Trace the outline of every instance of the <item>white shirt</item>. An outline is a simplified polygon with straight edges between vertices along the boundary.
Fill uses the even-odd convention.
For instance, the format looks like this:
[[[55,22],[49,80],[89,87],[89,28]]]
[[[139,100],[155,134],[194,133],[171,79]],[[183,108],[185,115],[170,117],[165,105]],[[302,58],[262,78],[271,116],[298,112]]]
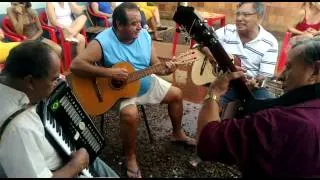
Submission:
[[[124,2],[115,2],[115,5],[116,7],[123,3]]]
[[[11,121],[4,131],[0,144],[0,164],[5,172],[5,174],[0,174],[1,177],[7,176],[7,177],[11,178],[26,177],[24,178],[52,177],[52,173],[51,170],[55,170],[63,165],[61,159],[55,150],[47,140],[45,136],[44,128],[40,118],[36,112],[35,106],[26,110]],[[16,111],[21,108],[23,104],[28,104],[29,100],[26,94],[4,85],[0,83],[0,105],[1,109],[0,118],[0,126],[12,114]]]
[[[73,22],[71,9],[68,2],[64,2],[64,4],[62,8],[59,3],[60,2],[52,2],[52,4],[54,7],[55,14],[56,16],[57,22],[65,26],[69,27],[72,23]],[[49,20],[49,25],[51,25],[50,21]]]
[[[224,27],[220,28],[215,31],[218,37],[220,42],[226,51],[226,52],[230,54],[237,55],[241,60],[241,66],[247,70],[247,75],[252,76],[250,77],[255,77],[259,75],[266,77],[270,77],[274,76],[275,69],[277,61],[278,53],[278,42],[274,36],[270,33],[265,30],[260,24],[259,26],[260,28],[259,33],[256,38],[249,42],[242,44],[240,38],[236,29],[236,25],[232,24],[229,24]]]

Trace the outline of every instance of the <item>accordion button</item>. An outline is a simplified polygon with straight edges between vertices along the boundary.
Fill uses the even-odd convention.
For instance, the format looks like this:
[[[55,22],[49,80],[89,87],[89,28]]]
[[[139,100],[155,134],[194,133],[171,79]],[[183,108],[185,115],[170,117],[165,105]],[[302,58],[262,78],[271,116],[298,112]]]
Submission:
[[[84,130],[85,128],[86,127],[84,122],[80,122],[79,125],[80,130]]]

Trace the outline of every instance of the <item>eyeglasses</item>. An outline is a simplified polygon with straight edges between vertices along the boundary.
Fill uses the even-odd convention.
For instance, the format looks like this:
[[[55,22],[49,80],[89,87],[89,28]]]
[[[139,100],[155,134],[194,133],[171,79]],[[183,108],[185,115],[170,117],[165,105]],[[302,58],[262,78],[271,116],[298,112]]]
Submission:
[[[247,17],[251,15],[257,14],[257,12],[236,12],[236,16],[239,17],[240,15],[244,15],[242,16]]]

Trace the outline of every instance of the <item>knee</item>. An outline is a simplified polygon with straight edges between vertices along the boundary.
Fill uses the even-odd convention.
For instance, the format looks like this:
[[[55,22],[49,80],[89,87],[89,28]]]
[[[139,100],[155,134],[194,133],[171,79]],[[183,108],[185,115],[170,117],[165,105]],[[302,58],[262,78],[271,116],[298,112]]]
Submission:
[[[81,15],[78,17],[81,22],[86,22],[87,21],[87,17],[85,15]]]
[[[87,19],[86,15],[83,14],[77,17],[79,20],[85,20],[83,21],[87,20]]]
[[[172,86],[172,92],[171,90],[172,95],[171,98],[172,96],[172,101],[176,102],[178,101],[182,101],[183,97],[183,94],[181,89],[177,87]]]
[[[79,44],[84,44],[85,42],[85,38],[82,34],[78,34],[77,39],[79,40]]]
[[[137,106],[131,106],[130,104],[130,107],[128,106],[122,109],[120,113],[120,118],[122,123],[128,124],[130,125],[134,125],[138,123],[139,123],[139,116],[138,111],[136,107]]]

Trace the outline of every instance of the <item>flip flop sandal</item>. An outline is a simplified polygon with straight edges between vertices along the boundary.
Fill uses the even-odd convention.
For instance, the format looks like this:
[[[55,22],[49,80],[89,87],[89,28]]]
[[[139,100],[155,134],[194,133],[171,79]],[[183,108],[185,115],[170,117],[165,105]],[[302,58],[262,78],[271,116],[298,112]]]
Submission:
[[[139,168],[135,171],[132,170],[128,168],[127,167],[126,171],[128,178],[142,178],[140,169]]]
[[[165,40],[161,38],[154,39],[156,38],[153,38],[153,39],[154,41],[163,42]]]
[[[165,26],[160,26],[156,28],[158,32],[159,31],[166,30],[169,28]]]
[[[181,144],[191,146],[196,146],[196,144],[195,140],[189,137],[187,139],[183,140],[178,140],[174,138],[173,139],[171,136],[170,141],[173,143]]]

